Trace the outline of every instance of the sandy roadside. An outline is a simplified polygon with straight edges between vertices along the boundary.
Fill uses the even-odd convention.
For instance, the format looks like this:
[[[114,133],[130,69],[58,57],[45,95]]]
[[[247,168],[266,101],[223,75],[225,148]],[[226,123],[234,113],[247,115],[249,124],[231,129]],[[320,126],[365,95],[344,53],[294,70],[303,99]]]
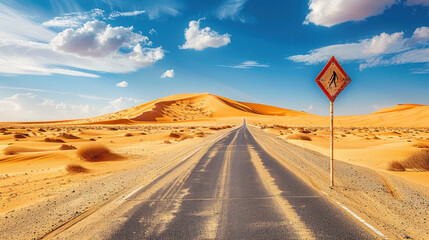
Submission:
[[[339,161],[336,162],[336,186],[333,190],[329,188],[329,158],[318,153],[310,151],[289,143],[273,134],[269,134],[258,128],[249,126],[249,129],[273,156],[280,160],[288,167],[317,189],[327,193],[334,199],[349,208],[378,229],[390,239],[404,239],[412,237],[414,239],[429,239],[428,217],[429,211],[429,193],[428,188],[404,180],[403,178],[380,171]]]
[[[16,209],[0,214],[0,239],[26,239],[39,238],[56,228],[87,211],[97,206],[101,203],[117,198],[126,193],[128,189],[133,189],[145,182],[149,182],[175,165],[205,142],[215,138],[224,132],[230,129],[220,131],[205,138],[199,138],[191,139],[177,143],[174,151],[163,154],[153,154],[153,161],[148,161],[147,164],[137,168],[118,172],[110,175],[105,175],[91,178],[68,185],[51,196],[42,199]]]

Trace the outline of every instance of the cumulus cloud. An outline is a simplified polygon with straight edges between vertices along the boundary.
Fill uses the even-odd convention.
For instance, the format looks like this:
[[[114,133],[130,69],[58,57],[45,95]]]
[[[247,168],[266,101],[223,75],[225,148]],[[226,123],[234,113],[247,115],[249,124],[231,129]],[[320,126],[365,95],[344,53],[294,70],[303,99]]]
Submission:
[[[407,0],[406,5],[412,6],[417,5],[429,6],[429,0]]]
[[[226,45],[231,42],[230,35],[226,33],[226,34],[221,35],[217,32],[207,27],[200,29],[200,21],[205,19],[200,19],[197,21],[189,21],[189,27],[185,29],[185,37],[186,41],[184,45],[178,47],[181,49],[192,49],[200,51],[204,49],[209,47],[214,48],[218,48]]]
[[[98,77],[98,74],[85,72],[90,71],[117,73],[127,73],[152,64],[165,57],[163,47],[150,48],[151,43],[146,36],[133,32],[133,27],[113,27],[101,21],[96,20],[87,22],[78,28],[69,28],[57,33],[47,30],[27,19],[23,19],[16,11],[0,4],[0,19],[4,19],[8,22],[15,22],[14,18],[19,19],[18,27],[13,27],[0,20],[0,74],[8,74],[15,75],[19,74],[46,75],[59,74],[84,77]],[[33,37],[28,35],[34,33]]]
[[[332,45],[312,50],[308,54],[291,56],[287,59],[297,62],[302,62],[308,64],[317,64],[328,60],[331,56],[335,56],[337,59],[345,61],[355,61],[360,62],[360,69],[362,70],[369,67],[384,65],[410,63],[425,62],[429,62],[429,48],[426,47],[429,43],[429,28],[424,26],[416,29],[411,37],[404,37],[404,32],[397,32],[392,34],[382,33],[371,38],[363,39],[358,42]]]
[[[137,44],[134,48],[132,52],[128,54],[130,59],[134,61],[136,65],[142,66],[146,66],[151,65],[164,57],[164,51],[162,47],[154,48],[142,48],[140,44]]]
[[[173,78],[175,74],[174,69],[170,69],[172,70],[168,70],[161,75],[161,78]]]
[[[105,114],[114,112],[126,109],[137,105],[142,103],[144,101],[142,100],[129,97],[119,97],[109,102],[108,105],[100,110],[100,114]]]
[[[358,21],[366,19],[368,17],[381,14],[391,6],[400,2],[399,0],[326,0],[310,0],[309,7],[310,13],[306,17],[304,24],[312,23],[314,24],[328,27],[345,22],[352,21]],[[413,0],[418,1],[420,0]]]
[[[126,28],[124,27],[112,27],[104,22],[96,20],[85,23],[82,27],[75,29],[70,28],[61,32],[51,41],[51,45],[57,50],[70,53],[74,53],[80,56],[101,57],[115,53],[122,47],[128,47],[135,44],[148,41],[147,37],[133,32],[133,27]]]
[[[221,20],[226,19],[230,19],[234,21],[246,22],[246,19],[241,13],[247,0],[228,0],[223,4],[216,10],[215,15],[217,18]]]
[[[86,104],[80,105],[67,103],[43,97],[33,93],[18,93],[11,96],[0,99],[0,118],[4,121],[44,121],[70,119],[75,119],[91,117],[121,110],[140,104],[143,100],[127,97],[120,97],[105,103],[105,107],[101,107]]]
[[[265,68],[270,66],[266,64],[257,63],[259,62],[255,61],[245,61],[241,63],[242,64],[228,66],[226,65],[220,65],[220,66],[233,68],[242,69],[246,69],[258,67],[262,67]]]
[[[116,11],[112,12],[109,16],[109,19],[114,19],[118,17],[122,17],[135,16],[140,15],[146,12],[147,11],[139,10],[141,11],[135,10],[137,11],[120,12]]]
[[[98,9],[91,9],[93,10],[82,12],[78,12],[68,13],[63,16],[56,17],[52,19],[42,23],[43,26],[50,27],[63,27],[61,28],[74,27],[72,28],[78,27],[84,24],[85,22],[90,21],[96,20],[98,18],[103,16],[104,10]]]
[[[123,88],[128,87],[128,83],[129,82],[123,81],[118,83],[117,82],[116,87],[120,87]]]

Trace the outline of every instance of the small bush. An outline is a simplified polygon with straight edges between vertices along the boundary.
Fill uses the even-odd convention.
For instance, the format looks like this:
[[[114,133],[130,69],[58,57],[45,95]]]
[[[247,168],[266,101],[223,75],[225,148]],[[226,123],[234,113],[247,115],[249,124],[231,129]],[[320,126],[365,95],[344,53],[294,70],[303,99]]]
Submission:
[[[91,141],[96,141],[96,139],[92,138],[88,139]]]
[[[414,144],[413,143],[413,147],[418,148],[429,148],[429,144],[427,144],[422,142],[418,142]]]
[[[390,171],[405,171],[405,169],[402,164],[401,162],[397,161],[393,161],[391,162],[390,162],[387,169]]]
[[[407,169],[412,169],[418,171],[429,171],[429,150],[425,150],[414,154],[405,159],[402,163],[403,166]]]
[[[81,159],[92,162],[104,161],[110,154],[111,156],[111,151],[106,146],[99,144],[89,144],[91,145],[86,145],[81,147],[77,150],[77,154]]]
[[[73,150],[77,148],[71,145],[62,144],[59,149],[62,150]]]
[[[165,140],[164,143],[167,144],[171,144],[172,142],[168,140]]]
[[[61,143],[65,143],[65,141],[61,139],[47,138],[46,138],[42,141],[47,142]]]
[[[171,132],[169,136],[175,138],[180,138],[181,136],[182,135],[176,132]]]
[[[65,133],[61,133],[57,136],[59,137],[67,139],[78,139],[80,138],[71,134]]]
[[[294,140],[299,140],[312,141],[311,137],[303,134],[291,134],[287,136],[287,139]]]
[[[74,164],[68,164],[65,169],[66,169],[68,173],[85,173],[89,171],[88,169],[81,166],[82,165]]]
[[[130,133],[126,133],[125,136],[126,137],[130,137],[134,136],[134,135]]]
[[[14,133],[14,138],[19,139],[25,138],[27,137],[23,134],[17,134],[19,133],[15,134]]]

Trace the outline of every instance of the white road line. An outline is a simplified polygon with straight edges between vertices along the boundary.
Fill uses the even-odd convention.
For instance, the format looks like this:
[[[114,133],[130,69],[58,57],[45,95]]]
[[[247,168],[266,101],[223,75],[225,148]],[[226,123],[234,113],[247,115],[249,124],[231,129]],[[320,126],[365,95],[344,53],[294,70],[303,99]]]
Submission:
[[[378,235],[384,239],[388,239],[384,234],[374,227],[368,223],[363,219],[355,213],[339,202],[335,200],[331,197],[326,192],[322,191],[320,191],[324,194],[330,199],[334,202],[339,206],[349,213],[351,215],[362,223]]]
[[[142,185],[130,193],[125,197],[118,201],[118,203],[122,203],[127,199],[144,187],[146,185]],[[205,145],[203,145],[193,152],[181,160],[181,162],[182,162],[188,159],[194,155],[196,153],[202,149]],[[212,140],[208,143],[211,143],[217,140],[222,137],[231,132],[232,131],[229,131]]]

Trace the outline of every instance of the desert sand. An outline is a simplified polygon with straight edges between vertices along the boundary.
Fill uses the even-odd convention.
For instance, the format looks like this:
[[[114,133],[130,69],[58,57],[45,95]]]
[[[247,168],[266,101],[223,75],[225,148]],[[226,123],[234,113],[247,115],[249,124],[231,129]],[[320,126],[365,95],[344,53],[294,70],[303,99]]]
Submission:
[[[53,122],[0,123],[0,213],[7,217],[16,210],[34,204],[57,194],[72,186],[82,185],[91,179],[98,179],[155,164],[163,155],[175,152],[198,143],[218,132],[241,124],[244,117],[248,123],[278,138],[327,156],[329,155],[329,118],[308,113],[254,103],[239,102],[207,93],[173,95],[114,113],[87,119],[57,121]],[[389,171],[389,164],[393,161],[402,161],[411,155],[429,149],[429,106],[413,104],[404,104],[380,110],[371,114],[354,116],[339,116],[335,118],[335,159],[388,174],[398,176],[405,181],[414,183],[429,188],[429,172],[410,169],[403,171]],[[97,160],[86,160],[79,151],[92,146],[104,146],[109,151]]]

